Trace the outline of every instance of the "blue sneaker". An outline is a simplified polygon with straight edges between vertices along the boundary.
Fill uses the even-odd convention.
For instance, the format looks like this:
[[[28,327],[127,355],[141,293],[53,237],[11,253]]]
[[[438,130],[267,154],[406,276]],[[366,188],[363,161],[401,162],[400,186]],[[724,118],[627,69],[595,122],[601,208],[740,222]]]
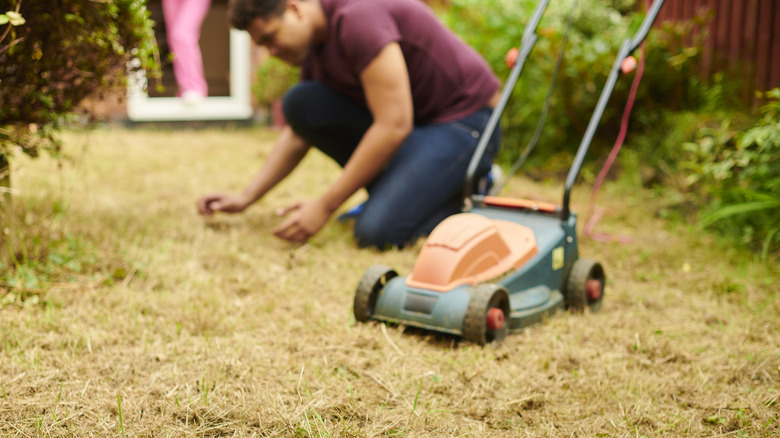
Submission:
[[[476,194],[484,196],[491,194],[491,190],[495,187],[499,187],[502,185],[504,177],[503,171],[499,165],[493,163],[489,172],[483,177],[479,179]]]
[[[357,217],[362,211],[364,207],[365,202],[354,207],[346,212],[342,214],[337,217],[337,221],[344,222],[350,219]]]

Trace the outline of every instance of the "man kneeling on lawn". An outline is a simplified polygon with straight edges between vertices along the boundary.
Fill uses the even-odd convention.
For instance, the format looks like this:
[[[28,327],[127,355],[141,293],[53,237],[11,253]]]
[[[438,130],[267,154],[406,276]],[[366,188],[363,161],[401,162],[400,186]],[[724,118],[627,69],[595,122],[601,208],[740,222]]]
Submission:
[[[265,163],[241,195],[214,193],[199,198],[198,209],[202,215],[242,212],[290,174],[313,145],[342,166],[342,173],[319,198],[294,202],[280,213],[287,216],[273,231],[275,235],[292,242],[305,242],[320,230],[343,202],[364,186],[370,196],[355,220],[354,234],[359,245],[380,247],[401,246],[429,233],[440,221],[461,210],[463,186],[467,167],[492,110],[499,98],[499,82],[482,57],[444,26],[421,0],[232,0],[228,13],[232,26],[248,32],[255,43],[267,48],[270,54],[290,64],[301,66],[301,81],[286,94],[282,105],[287,123]],[[498,147],[500,132],[496,130],[477,170],[476,179],[487,174]]]

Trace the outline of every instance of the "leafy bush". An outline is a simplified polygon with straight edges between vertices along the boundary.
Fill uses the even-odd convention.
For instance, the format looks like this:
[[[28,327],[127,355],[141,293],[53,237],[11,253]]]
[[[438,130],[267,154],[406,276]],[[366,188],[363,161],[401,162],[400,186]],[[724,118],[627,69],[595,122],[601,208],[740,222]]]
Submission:
[[[761,250],[765,259],[780,250],[780,188],[780,88],[763,94],[767,102],[756,115],[734,110],[727,111],[716,104],[723,92],[718,79],[707,93],[703,107],[694,111],[667,111],[655,133],[640,136],[635,144],[644,153],[643,164],[661,173],[651,181],[668,201],[670,209],[663,212],[680,212],[683,218],[693,220],[723,235],[735,237],[752,250]]]
[[[780,88],[764,93],[767,103],[760,109],[761,115],[755,125],[743,131],[733,129],[729,121],[725,121],[719,126],[702,128],[697,132],[695,141],[684,143],[684,153],[680,156],[681,166],[690,172],[687,181],[690,189],[699,193],[706,207],[701,215],[702,224],[740,237],[745,244],[761,247],[764,258],[780,249]]]
[[[540,144],[541,154],[548,158],[561,151],[574,151],[586,127],[620,44],[629,34],[631,20],[606,2],[595,0],[579,0],[556,90],[551,102],[551,108]],[[550,2],[537,30],[539,38],[526,63],[520,79],[505,110],[503,120],[504,138],[500,160],[511,161],[519,156],[535,127],[541,112],[564,36],[573,2]],[[449,8],[439,13],[443,21],[469,44],[482,54],[500,78],[508,77],[509,69],[504,60],[507,49],[520,45],[525,26],[537,5],[537,1],[491,0],[453,0]],[[605,115],[605,120],[618,111],[616,103],[621,99],[616,97]],[[627,87],[620,83],[614,93],[625,95]]]
[[[706,77],[700,68],[707,23],[712,17],[709,12],[687,22],[657,24],[648,35],[645,53],[645,69],[632,114],[629,141],[642,163],[655,175],[662,174],[662,184],[679,194],[677,204],[699,214],[702,225],[740,237],[745,244],[762,250],[765,257],[780,250],[780,159],[780,89],[765,94],[768,102],[757,121],[739,98],[740,82],[719,73]],[[574,151],[581,138],[623,39],[633,36],[644,18],[639,1],[579,0],[555,94],[538,153],[542,160],[567,168],[571,160],[558,158]],[[554,65],[564,37],[571,2],[551,2],[536,32],[540,35],[504,113],[503,122],[505,135],[499,160],[512,161],[519,156],[535,126],[546,95]],[[503,61],[507,49],[519,45],[525,25],[538,3],[533,0],[452,0],[449,8],[440,8],[439,13],[445,23],[485,57],[500,78],[508,77],[509,69]],[[617,83],[594,140],[590,157],[597,157],[612,145],[630,85],[627,77]]]
[[[689,79],[676,85],[668,83],[655,86],[651,83],[646,84],[649,92],[655,92],[666,87],[676,88],[679,84],[684,91],[683,97],[673,92],[679,105],[666,108],[646,108],[652,104],[652,100],[639,100],[634,110],[635,122],[632,127],[635,134],[631,142],[631,147],[637,151],[645,165],[660,170],[668,179],[677,170],[691,171],[680,167],[683,144],[695,140],[700,132],[718,129],[726,124],[733,136],[740,130],[748,129],[756,121],[750,110],[744,108],[744,104],[730,101],[728,96],[733,96],[729,90],[734,86],[724,75],[717,73],[707,82],[692,74]]]
[[[644,18],[643,2],[634,0],[578,0],[547,122],[539,143],[536,165],[552,162],[567,168],[571,160],[550,159],[563,154],[572,154],[581,140],[618,51],[624,40],[633,36]],[[710,16],[700,16],[687,23],[657,25],[648,34],[645,55],[646,66],[631,118],[631,133],[657,129],[666,111],[699,108],[708,100],[709,84],[699,76],[704,34],[702,30]],[[574,0],[550,3],[537,30],[539,37],[504,113],[503,122],[505,137],[499,159],[504,162],[516,159],[533,133],[547,94],[555,63],[562,46]],[[500,78],[506,78],[510,72],[503,59],[507,49],[520,44],[525,25],[538,3],[532,0],[453,0],[450,7],[438,11],[444,22],[484,56]],[[614,142],[631,83],[630,76],[618,80],[594,139],[590,158],[604,155]]]
[[[140,67],[159,75],[153,56],[156,49],[153,30],[145,0],[59,0],[55,6],[50,2],[31,0],[0,0],[0,11],[11,11],[23,18],[27,23],[0,23],[0,35],[5,35],[5,39],[0,41],[0,134],[0,155],[9,155],[14,145],[19,145],[24,153],[35,157],[41,148],[57,152],[55,134],[64,116],[72,113],[85,98],[97,92],[123,85],[128,62],[132,57],[140,60]]]

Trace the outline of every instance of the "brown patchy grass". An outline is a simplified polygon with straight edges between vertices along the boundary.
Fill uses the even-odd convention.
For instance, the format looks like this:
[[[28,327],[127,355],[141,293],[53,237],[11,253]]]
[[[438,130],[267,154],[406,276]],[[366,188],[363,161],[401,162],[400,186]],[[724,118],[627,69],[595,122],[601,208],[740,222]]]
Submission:
[[[480,348],[445,336],[379,324],[355,324],[351,310],[354,289],[365,268],[377,263],[393,266],[403,275],[410,271],[419,247],[382,253],[354,248],[349,226],[332,223],[307,246],[295,247],[270,236],[274,209],[302,196],[315,196],[338,174],[335,166],[313,152],[293,177],[244,215],[202,219],[195,214],[195,197],[213,189],[242,189],[268,151],[275,134],[264,130],[133,130],[113,129],[65,134],[66,161],[16,159],[14,163],[15,219],[7,238],[13,247],[42,262],[57,254],[71,258],[37,287],[0,284],[0,428],[2,436],[368,436],[548,436],[553,437],[632,436],[775,436],[779,435],[780,347],[778,272],[692,228],[659,220],[654,213],[664,202],[624,178],[603,188],[599,203],[609,210],[598,229],[635,238],[629,245],[581,239],[581,256],[602,261],[610,281],[601,313],[580,315],[560,314],[507,340],[499,347]],[[516,178],[504,194],[559,199],[560,188]],[[574,193],[575,210],[584,211],[590,195],[586,187]]]

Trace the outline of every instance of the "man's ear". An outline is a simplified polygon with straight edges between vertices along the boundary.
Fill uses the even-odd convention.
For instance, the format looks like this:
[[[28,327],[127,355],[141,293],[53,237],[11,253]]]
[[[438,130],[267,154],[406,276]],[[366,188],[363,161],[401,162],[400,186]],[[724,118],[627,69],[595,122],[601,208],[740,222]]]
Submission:
[[[298,19],[302,18],[304,14],[304,10],[306,5],[304,5],[302,0],[287,0],[286,6],[285,6],[287,10],[289,10],[293,12]]]

